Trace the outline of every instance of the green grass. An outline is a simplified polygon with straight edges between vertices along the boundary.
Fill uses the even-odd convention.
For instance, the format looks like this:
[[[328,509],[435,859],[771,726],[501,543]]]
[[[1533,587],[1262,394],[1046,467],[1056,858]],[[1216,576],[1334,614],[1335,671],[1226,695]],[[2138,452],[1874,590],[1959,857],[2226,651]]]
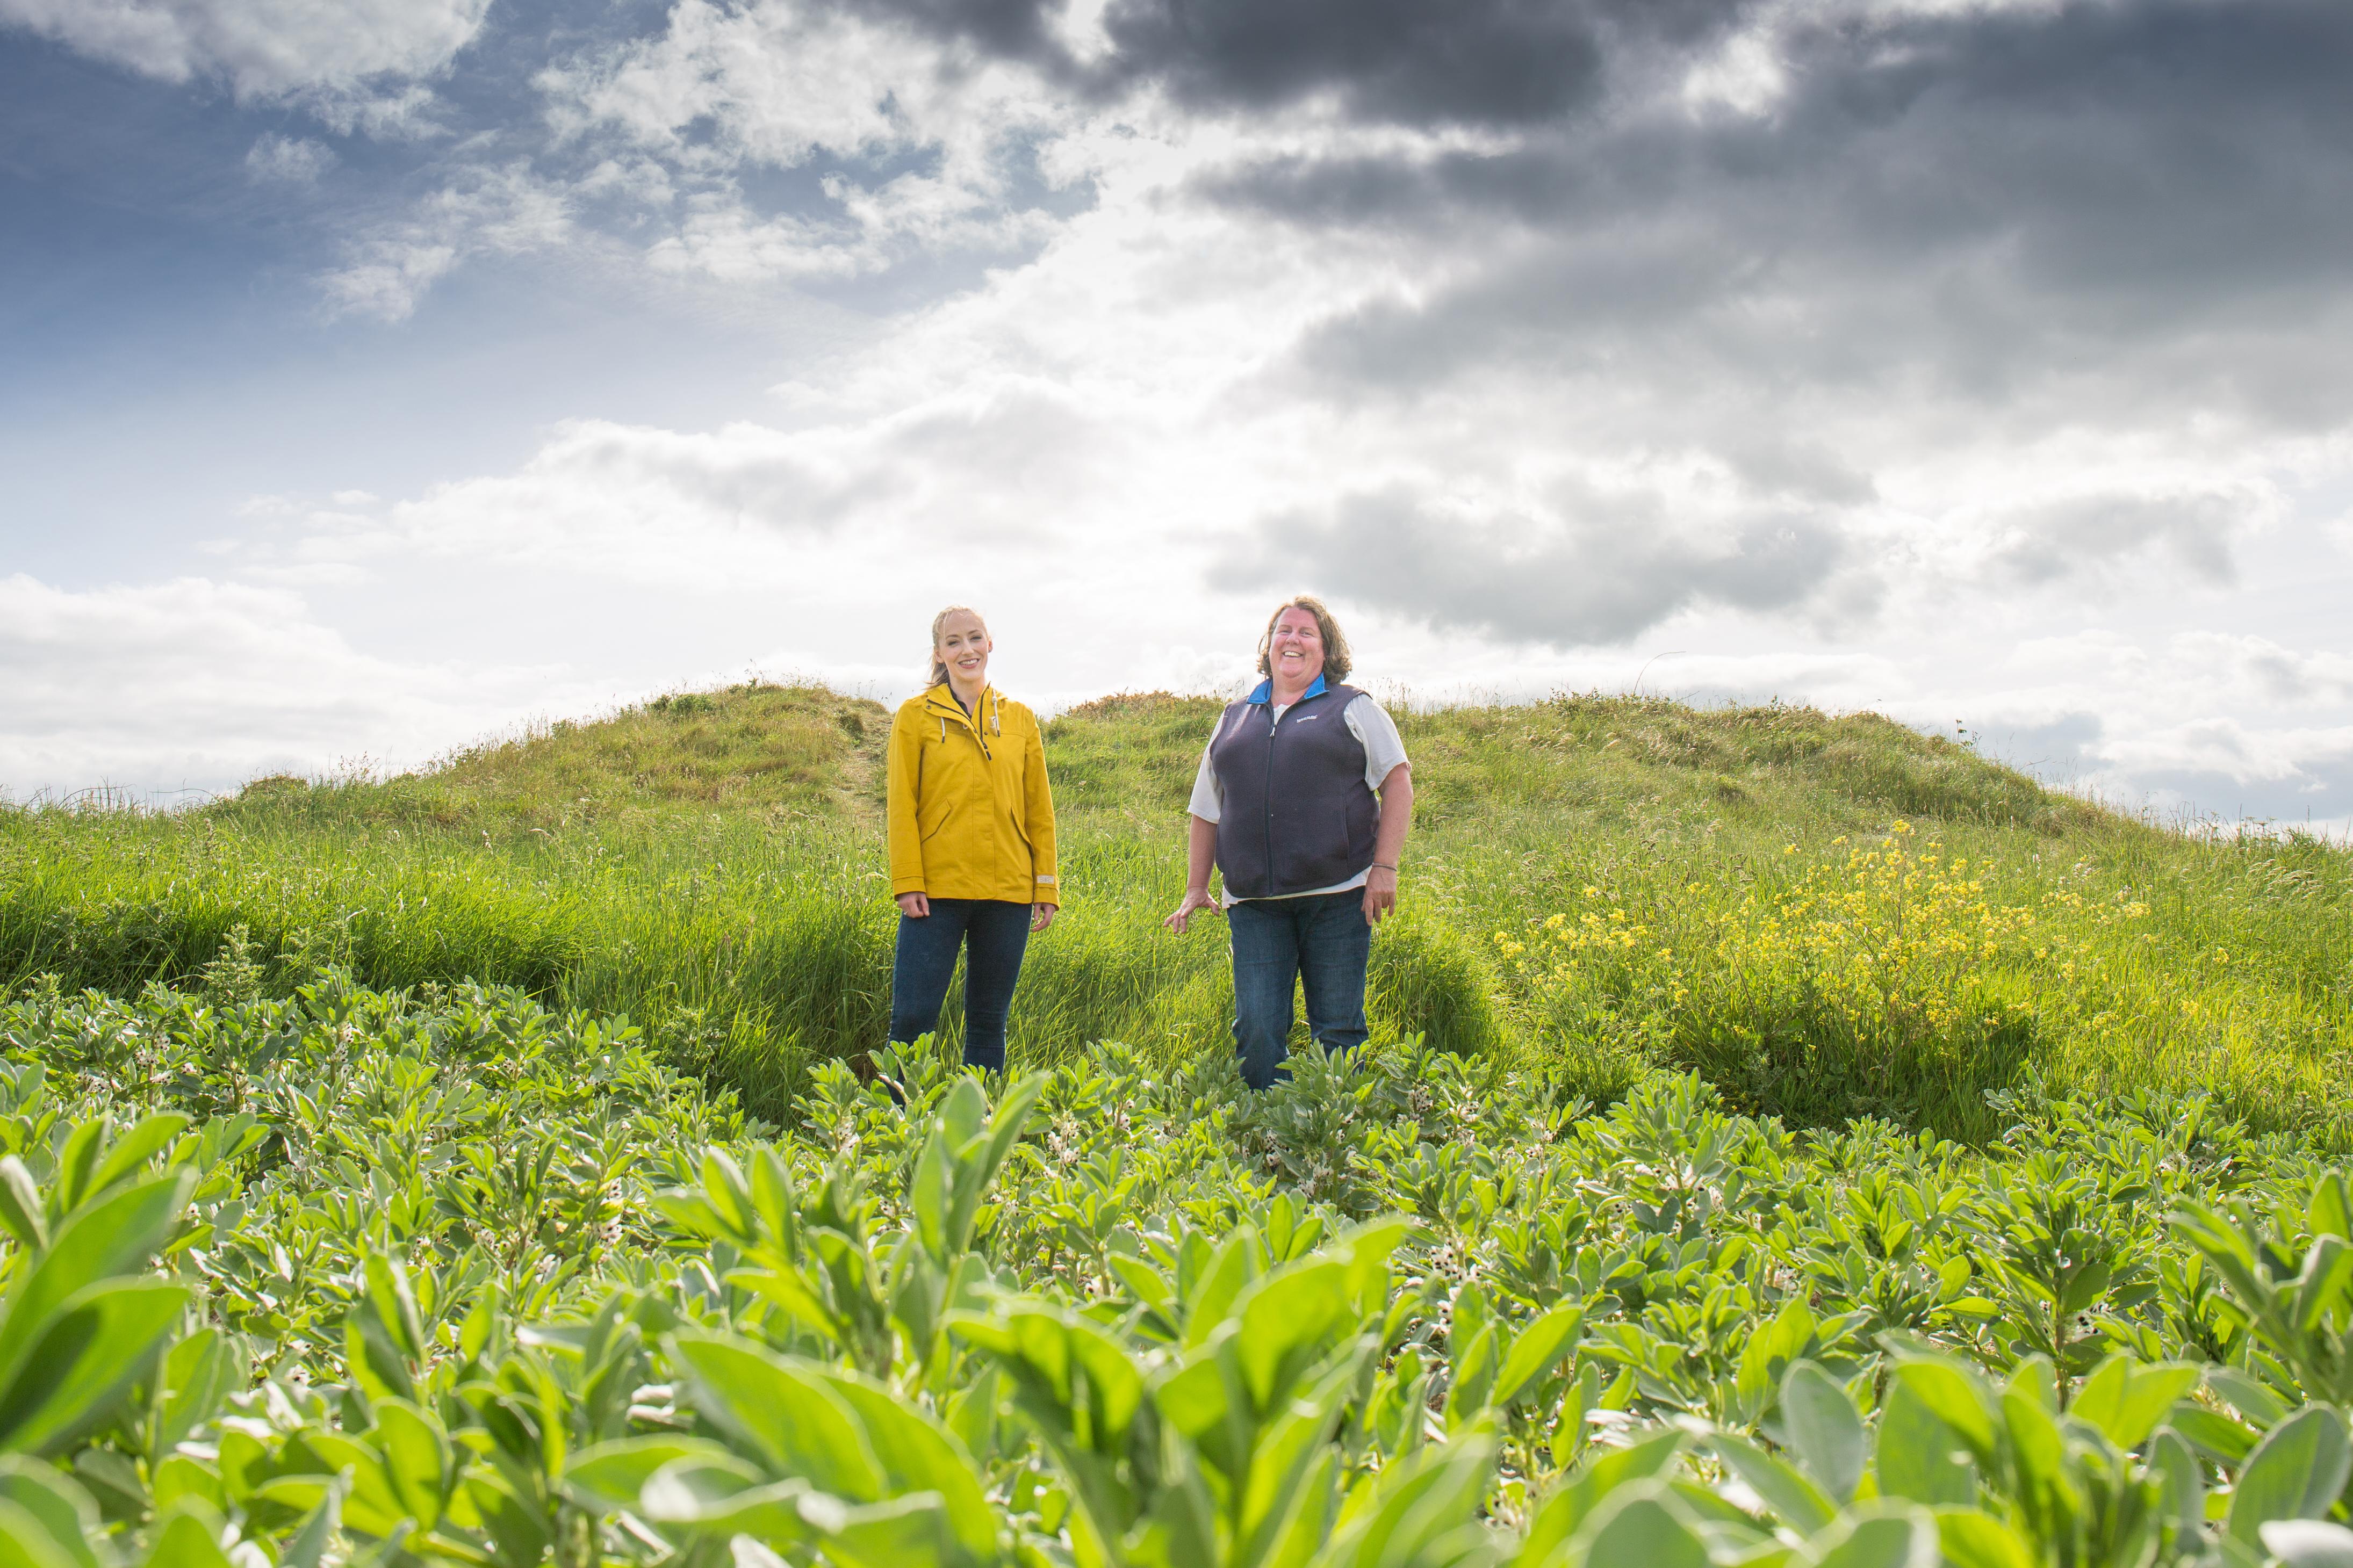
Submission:
[[[2188,834],[2108,812],[1883,718],[1780,707],[1703,710],[1651,700],[1567,697],[1541,704],[1401,713],[1419,803],[1399,919],[1376,941],[1371,1007],[1376,1033],[1552,1059],[1592,1095],[1614,1097],[1647,1066],[1696,1068],[1746,1109],[1823,1126],[1870,1112],[1978,1140],[1997,1129],[1985,1097],[2035,1079],[2055,1093],[2201,1089],[2257,1129],[2300,1129],[2334,1149],[2353,1147],[2340,1086],[2353,1071],[2348,855],[2318,840]],[[234,800],[174,816],[0,809],[0,985],[46,975],[116,994],[195,973],[241,924],[285,985],[331,956],[375,986],[477,979],[639,1019],[681,1063],[740,1089],[754,1112],[781,1119],[812,1061],[865,1053],[884,1033],[892,924],[879,830],[882,709],[814,688],[753,685],[694,695],[466,751],[423,773],[383,781],[262,781]],[[1011,1038],[1016,1061],[1062,1061],[1091,1040],[1123,1039],[1167,1064],[1223,1048],[1230,993],[1218,923],[1176,939],[1157,925],[1182,889],[1184,799],[1217,701],[1146,693],[1086,703],[1048,726],[1071,905],[1025,967]],[[1905,892],[1831,918],[1797,910],[1892,836],[1932,883],[1959,857],[1978,889],[1938,917],[1970,952],[1921,952],[1857,980],[1853,952],[1909,928]],[[1585,917],[1641,936],[1631,947],[1566,948],[1542,922]]]

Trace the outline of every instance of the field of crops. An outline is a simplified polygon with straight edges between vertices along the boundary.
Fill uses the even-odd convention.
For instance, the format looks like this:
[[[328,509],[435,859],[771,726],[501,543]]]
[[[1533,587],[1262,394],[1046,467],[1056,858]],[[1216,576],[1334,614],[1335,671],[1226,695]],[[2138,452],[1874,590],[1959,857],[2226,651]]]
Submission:
[[[177,815],[0,806],[0,1568],[776,1568],[785,1563],[1200,1568],[1779,1564],[1869,1568],[2353,1564],[2353,855],[2309,836],[2182,831],[2108,813],[1884,720],[1598,698],[1402,714],[1421,804],[1400,912],[1375,943],[1372,1047],[1253,1097],[1230,1065],[1224,944],[1158,931],[1182,875],[1178,826],[1207,700],[1106,699],[1050,726],[1071,903],[1024,970],[1008,1080],[954,1070],[956,1038],[879,1054],[891,930],[874,814],[879,709],[816,689],[745,686],[488,744],[395,779],[263,780],[236,798]]]
[[[375,993],[329,966],[266,998],[262,967],[234,947],[188,984],[124,1001],[36,986],[1,1009],[0,1552],[13,1568],[334,1568],[335,1564],[1032,1565],[1815,1564],[1836,1567],[2344,1563],[2353,1334],[2353,1196],[2293,1134],[2251,1135],[2198,1099],[2002,1100],[2000,1135],[1975,1152],[1875,1120],[1811,1134],[1728,1112],[1696,1078],[1653,1074],[1598,1113],[1544,1064],[1390,1044],[1252,1098],[1217,1052],[1171,1073],[1126,1046],[1080,1050],[1048,1072],[986,1085],[925,1053],[883,1057],[872,1081],[823,1063],[782,1136],[660,1060],[632,1028],[472,985]]]

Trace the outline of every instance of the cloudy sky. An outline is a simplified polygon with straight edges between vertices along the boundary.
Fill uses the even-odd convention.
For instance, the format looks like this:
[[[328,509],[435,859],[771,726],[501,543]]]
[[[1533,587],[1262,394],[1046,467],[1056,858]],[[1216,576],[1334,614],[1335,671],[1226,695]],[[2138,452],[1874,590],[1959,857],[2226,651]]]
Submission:
[[[1044,707],[1119,689],[1220,689],[1243,675],[1271,599],[1305,586],[1343,611],[1368,679],[1433,700],[1595,687],[1879,708],[2131,804],[2341,823],[2353,804],[2353,10],[2337,0],[0,0],[0,790],[219,790],[267,770],[406,765],[488,731],[757,670],[898,697],[913,686],[933,608],[968,600],[991,616],[1001,686]]]

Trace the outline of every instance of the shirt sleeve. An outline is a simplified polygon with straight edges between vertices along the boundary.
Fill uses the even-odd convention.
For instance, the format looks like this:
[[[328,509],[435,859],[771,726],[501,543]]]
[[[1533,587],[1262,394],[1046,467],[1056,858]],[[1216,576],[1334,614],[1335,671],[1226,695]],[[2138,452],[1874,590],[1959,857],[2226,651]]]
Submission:
[[[920,779],[920,735],[903,710],[893,720],[888,743],[886,809],[887,838],[892,896],[926,890],[916,810],[916,795]]]
[[[1224,721],[1222,713],[1209,740],[1205,745],[1188,805],[1189,815],[1213,825],[1220,821],[1222,815],[1222,792],[1213,765],[1211,753]]]
[[[1366,757],[1366,785],[1377,792],[1396,767],[1410,762],[1394,721],[1370,694],[1359,694],[1344,710],[1344,721],[1363,747]]]
[[[1033,853],[1033,903],[1061,904],[1059,883],[1054,809],[1039,727],[1025,710],[1028,719],[1025,818]]]

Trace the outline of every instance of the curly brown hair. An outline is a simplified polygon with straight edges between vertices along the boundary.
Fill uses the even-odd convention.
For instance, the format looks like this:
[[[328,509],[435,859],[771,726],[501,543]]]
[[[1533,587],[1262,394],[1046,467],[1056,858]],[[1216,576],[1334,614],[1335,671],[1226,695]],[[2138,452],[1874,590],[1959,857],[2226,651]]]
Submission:
[[[1294,608],[1305,609],[1314,617],[1324,651],[1323,674],[1327,682],[1343,681],[1353,667],[1349,644],[1334,616],[1319,598],[1309,595],[1296,595],[1283,602],[1271,615],[1260,644],[1257,668],[1263,675],[1271,675],[1271,652],[1272,633],[1283,612]]]

